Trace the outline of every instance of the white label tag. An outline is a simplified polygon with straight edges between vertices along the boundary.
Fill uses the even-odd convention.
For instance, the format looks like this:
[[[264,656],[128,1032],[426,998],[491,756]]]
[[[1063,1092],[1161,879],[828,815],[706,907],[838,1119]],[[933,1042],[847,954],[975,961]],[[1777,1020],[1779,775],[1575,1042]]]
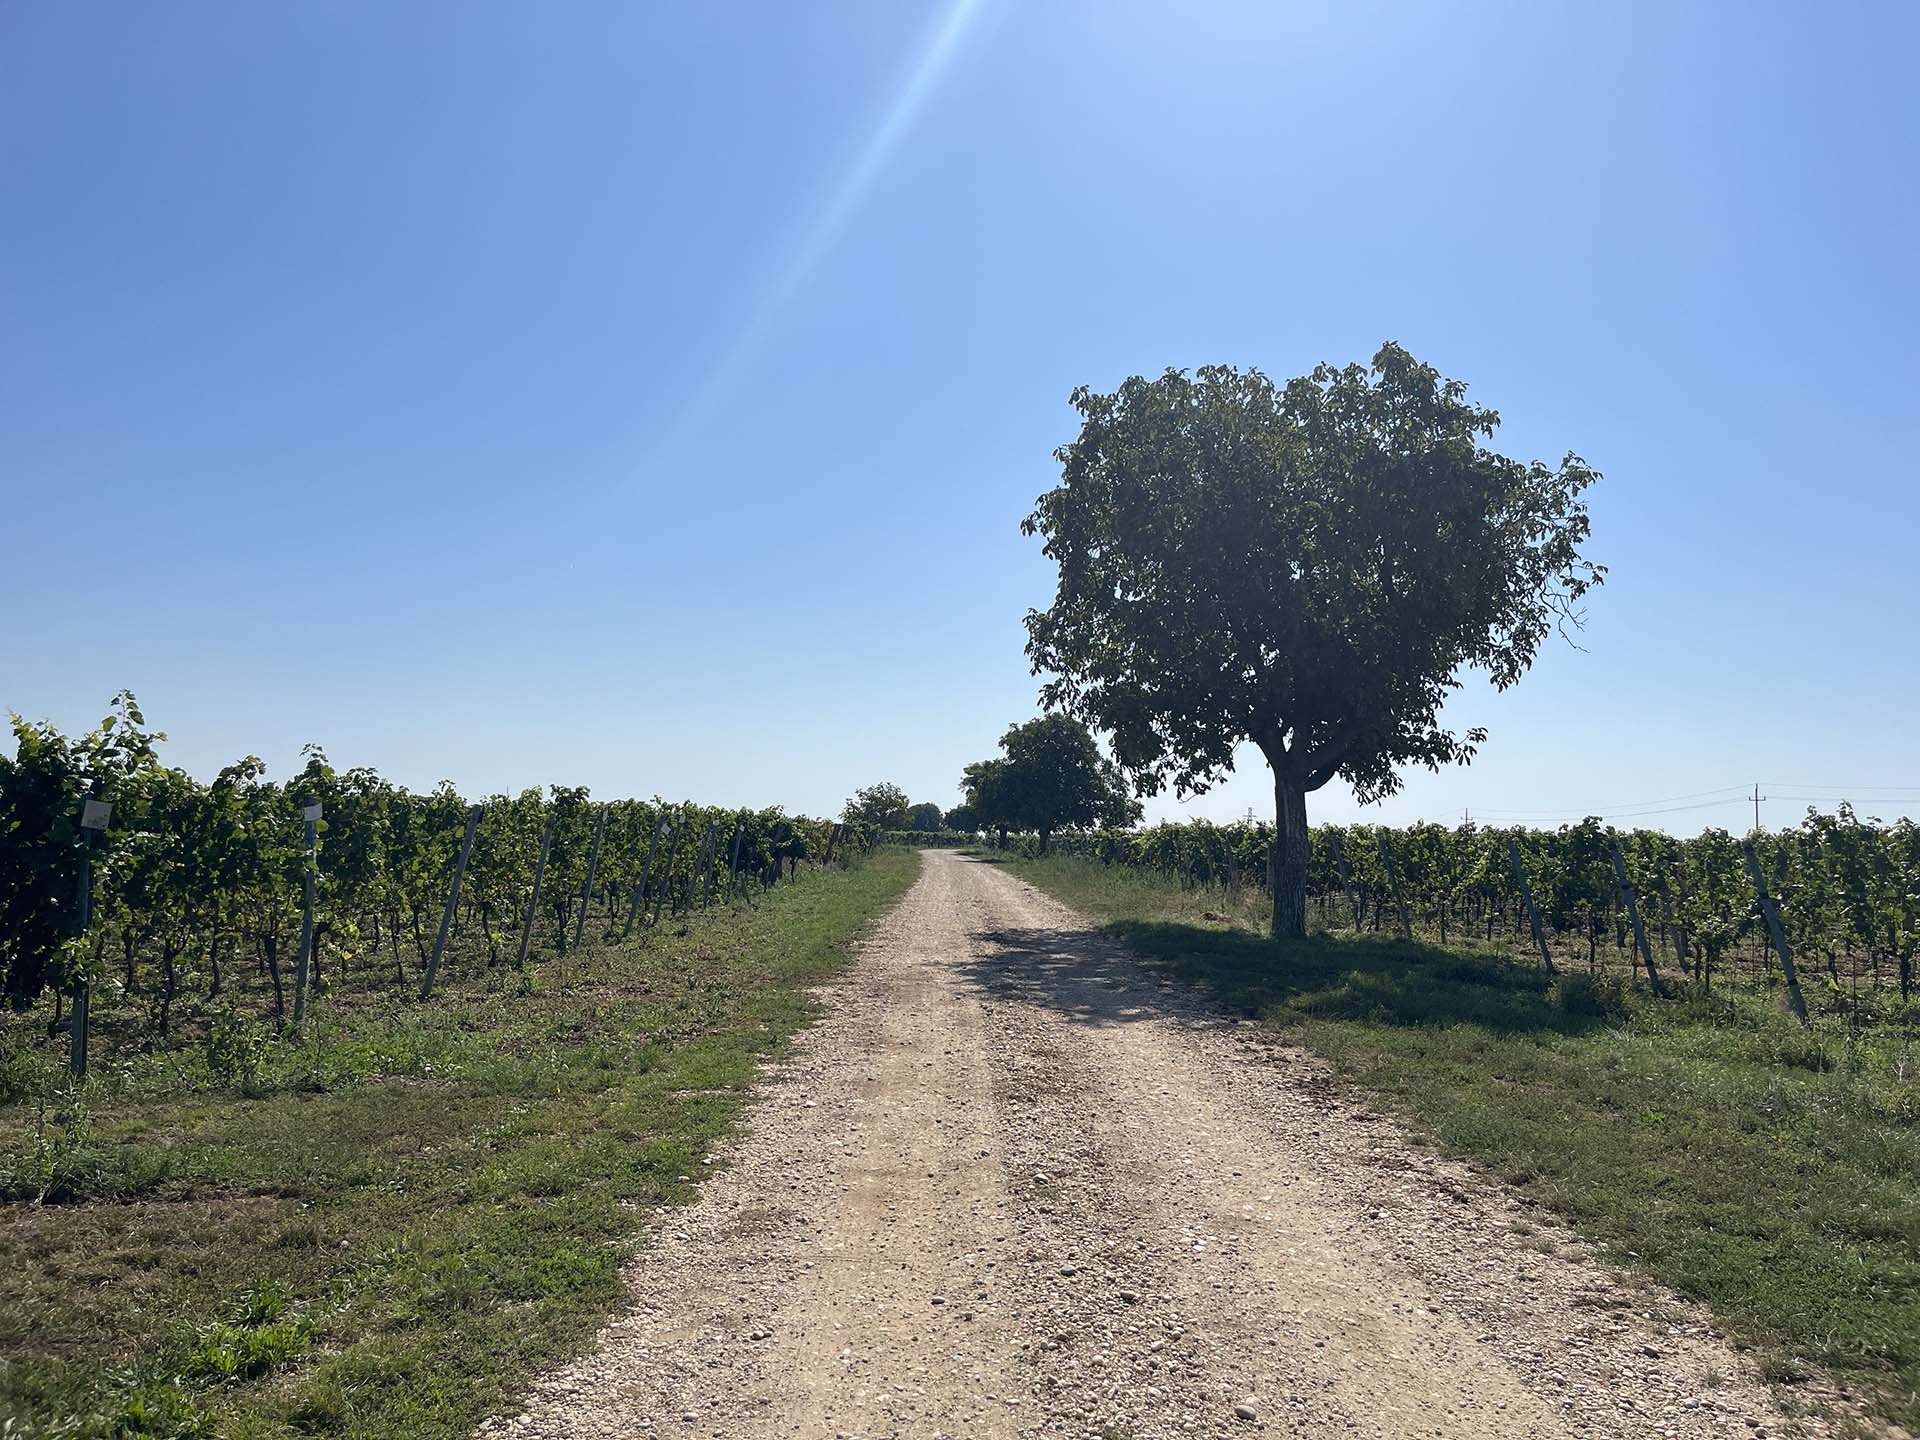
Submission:
[[[112,803],[93,799],[84,799],[80,823],[82,829],[104,831],[109,825],[112,808]]]
[[[321,803],[317,802],[304,807],[302,813],[305,820],[311,822],[316,822],[321,818],[323,807]]]

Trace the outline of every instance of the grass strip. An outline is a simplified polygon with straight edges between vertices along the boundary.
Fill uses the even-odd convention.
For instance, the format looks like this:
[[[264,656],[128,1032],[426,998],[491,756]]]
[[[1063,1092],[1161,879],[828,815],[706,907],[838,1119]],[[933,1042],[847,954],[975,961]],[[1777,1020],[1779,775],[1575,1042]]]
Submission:
[[[1574,975],[1555,981],[1502,953],[1320,936],[1288,944],[1257,933],[1250,908],[1154,874],[1059,857],[1004,860],[1007,868],[1102,924],[1113,937],[1331,1061],[1348,1079],[1396,1109],[1425,1144],[1477,1163],[1556,1211],[1606,1254],[1711,1307],[1736,1339],[1759,1350],[1763,1373],[1804,1402],[1920,1428],[1920,1076],[1911,1021],[1856,1033],[1832,1015],[1803,1031],[1767,992],[1692,991],[1661,1002],[1611,979]],[[1819,1394],[1804,1385],[1816,1365],[1838,1380],[1840,1395]]]
[[[810,874],[747,908],[706,912],[640,941],[579,951],[564,974],[525,979],[505,968],[490,982],[425,1004],[403,999],[330,1010],[321,996],[314,1033],[299,1045],[262,1033],[217,1028],[193,1064],[149,1064],[0,1108],[0,1268],[9,1280],[0,1311],[0,1432],[19,1437],[462,1437],[539,1371],[576,1351],[621,1299],[620,1266],[641,1240],[650,1209],[691,1199],[707,1148],[738,1125],[758,1066],[781,1052],[814,1012],[806,990],[842,966],[849,941],[902,895],[919,870],[915,853],[884,849],[858,868]]]

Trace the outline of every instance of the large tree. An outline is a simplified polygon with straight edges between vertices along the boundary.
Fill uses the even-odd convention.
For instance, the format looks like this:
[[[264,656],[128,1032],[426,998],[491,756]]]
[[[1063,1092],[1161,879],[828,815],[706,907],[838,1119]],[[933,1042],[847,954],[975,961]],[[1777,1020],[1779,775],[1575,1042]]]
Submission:
[[[1019,824],[1007,778],[1007,761],[1003,758],[993,758],[966,765],[961,780],[961,788],[966,798],[963,807],[972,814],[978,827],[997,832],[997,842],[1001,849],[1005,847],[1008,830]]]
[[[1002,844],[1009,827],[1037,831],[1044,852],[1054,831],[1104,825],[1127,825],[1139,817],[1140,809],[1117,766],[1103,756],[1087,726],[1063,714],[1051,714],[1011,728],[1001,737],[1002,756],[967,766],[962,779],[969,806],[982,823],[1001,832]]]
[[[898,786],[889,782],[880,782],[857,790],[845,803],[841,820],[852,825],[861,825],[878,830],[902,830],[908,828],[910,809],[906,792]]]
[[[1367,802],[1399,788],[1396,767],[1413,761],[1434,768],[1470,761],[1486,732],[1443,728],[1438,711],[1466,668],[1479,668],[1502,690],[1525,674],[1550,628],[1579,622],[1578,601],[1605,573],[1579,554],[1590,525],[1581,494],[1599,476],[1572,453],[1555,466],[1512,460],[1485,447],[1499,416],[1467,401],[1464,388],[1390,343],[1367,366],[1325,367],[1279,387],[1260,371],[1215,367],[1128,380],[1112,395],[1076,390],[1081,435],[1056,453],[1064,475],[1023,524],[1060,568],[1053,606],[1026,618],[1034,673],[1052,673],[1042,699],[1111,733],[1115,756],[1140,792],[1200,793],[1232,767],[1234,748],[1251,741],[1273,768],[1277,827],[1271,862],[1275,936],[1304,935],[1308,795],[1339,775]]]

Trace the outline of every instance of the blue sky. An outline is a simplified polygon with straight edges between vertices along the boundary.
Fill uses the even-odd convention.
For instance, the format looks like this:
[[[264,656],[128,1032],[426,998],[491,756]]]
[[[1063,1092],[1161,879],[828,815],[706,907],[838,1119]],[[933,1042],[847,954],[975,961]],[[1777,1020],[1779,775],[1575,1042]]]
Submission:
[[[285,774],[306,739],[419,787],[447,777],[474,794],[550,781],[823,811],[874,778],[950,805],[959,769],[1035,708],[1020,616],[1052,593],[1048,565],[1017,527],[1072,432],[1071,387],[1215,361],[1291,375],[1398,340],[1503,412],[1502,448],[1551,460],[1572,448],[1601,470],[1591,554],[1611,568],[1580,652],[1557,646],[1505,697],[1469,685],[1449,713],[1493,732],[1480,760],[1362,813],[1336,785],[1309,802],[1315,818],[1569,817],[1764,780],[1779,795],[1853,794],[1875,814],[1920,806],[1920,763],[1914,574],[1920,114],[1909,89],[1920,15],[1911,5],[886,4],[822,6],[20,4],[0,22],[0,563],[11,617],[0,629],[0,706],[79,728],[129,685],[196,774],[253,751]],[[1253,756],[1224,787],[1149,813],[1222,817],[1271,806],[1265,767]],[[1658,822],[1742,824],[1752,809],[1718,802]]]

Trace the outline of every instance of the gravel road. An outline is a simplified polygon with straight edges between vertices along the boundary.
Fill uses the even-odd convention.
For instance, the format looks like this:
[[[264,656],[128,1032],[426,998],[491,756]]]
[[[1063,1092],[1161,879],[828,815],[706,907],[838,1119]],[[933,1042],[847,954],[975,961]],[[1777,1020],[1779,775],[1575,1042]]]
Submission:
[[[827,993],[828,1012],[765,1083],[747,1132],[717,1158],[697,1203],[664,1217],[627,1274],[632,1303],[579,1361],[538,1383],[521,1413],[482,1426],[488,1437],[1146,1437],[1227,1435],[1679,1437],[1825,1434],[1808,1421],[1789,1421],[1700,1310],[1597,1262],[1571,1234],[1501,1187],[1418,1151],[1311,1057],[1229,1017],[1097,936],[1085,919],[988,864],[930,851],[921,878]]]

